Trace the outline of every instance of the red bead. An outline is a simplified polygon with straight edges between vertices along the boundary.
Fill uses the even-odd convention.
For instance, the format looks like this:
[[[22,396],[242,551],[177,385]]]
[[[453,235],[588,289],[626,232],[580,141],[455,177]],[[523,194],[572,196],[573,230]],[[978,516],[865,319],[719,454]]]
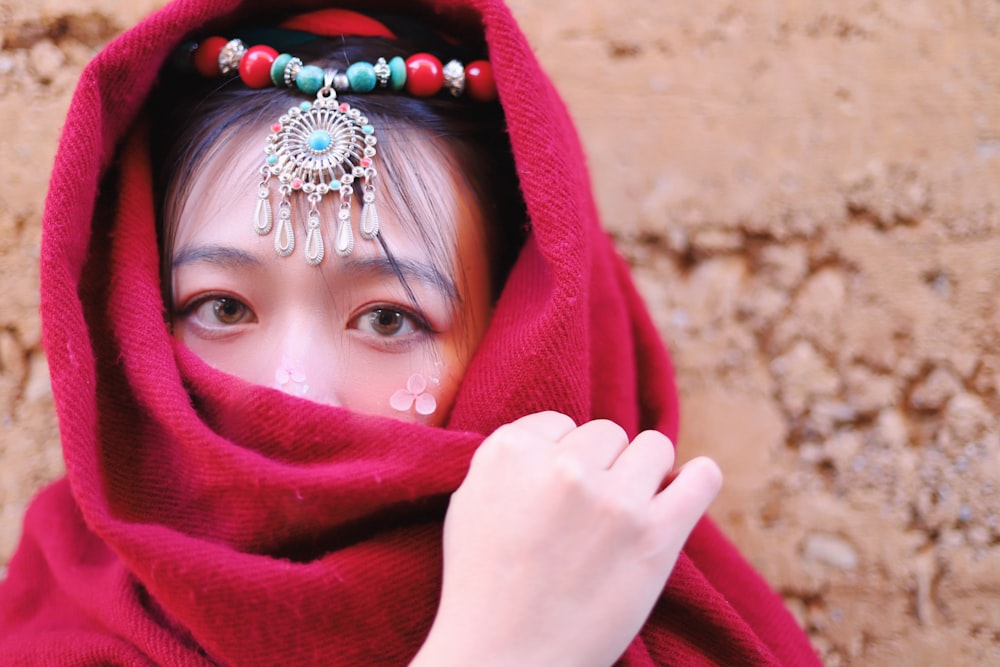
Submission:
[[[465,68],[467,94],[476,101],[487,102],[495,100],[497,96],[497,92],[492,67],[488,61],[478,60],[468,64]]]
[[[219,66],[218,61],[219,55],[226,44],[228,40],[222,37],[208,37],[200,43],[196,48],[192,56],[192,62],[196,70],[205,77],[212,78],[220,76]]]
[[[363,167],[367,167],[371,166],[372,162],[373,161],[369,158],[365,157],[360,159],[360,165]]]
[[[344,113],[350,112],[350,108],[349,104],[345,103],[341,103],[339,106],[339,110]]]
[[[297,179],[293,179],[290,185],[295,190],[299,190],[301,189],[303,184],[301,180],[302,179],[295,178]]]
[[[268,87],[272,85],[270,74],[271,67],[278,54],[277,50],[265,45],[258,45],[248,48],[242,57],[239,64],[239,76],[249,88],[259,89]]]
[[[443,68],[439,59],[430,54],[420,53],[413,55],[406,59],[406,67],[407,71],[406,86],[408,92],[417,97],[426,97],[436,94],[441,88],[443,84]]]
[[[281,124],[279,123],[273,123],[271,127],[272,132],[276,132],[275,133],[279,132],[282,128]]]

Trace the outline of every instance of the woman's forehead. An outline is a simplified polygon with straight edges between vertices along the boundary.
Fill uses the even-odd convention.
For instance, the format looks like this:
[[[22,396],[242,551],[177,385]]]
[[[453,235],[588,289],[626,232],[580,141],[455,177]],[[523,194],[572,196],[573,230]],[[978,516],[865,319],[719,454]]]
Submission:
[[[433,256],[443,259],[456,253],[461,238],[482,238],[484,233],[481,213],[470,190],[458,169],[453,153],[442,141],[431,137],[428,132],[400,123],[383,129],[376,161],[376,204],[383,237],[395,256],[415,258]],[[222,239],[240,246],[259,245],[252,228],[265,157],[263,149],[268,130],[266,123],[233,131],[211,146],[201,161],[194,166],[180,204],[175,233],[174,254],[186,247],[213,243]],[[340,203],[339,195],[331,192],[319,203],[320,229],[326,244],[331,245]],[[303,193],[293,192],[288,198],[291,209],[293,229],[304,240],[309,203]],[[362,240],[356,232],[360,213],[360,193],[355,191],[353,221],[355,232],[355,252],[367,257],[385,255],[377,240]],[[297,252],[281,261],[306,261]],[[270,196],[272,207],[278,204],[281,195],[275,193]],[[324,261],[337,261],[339,257],[331,256]]]

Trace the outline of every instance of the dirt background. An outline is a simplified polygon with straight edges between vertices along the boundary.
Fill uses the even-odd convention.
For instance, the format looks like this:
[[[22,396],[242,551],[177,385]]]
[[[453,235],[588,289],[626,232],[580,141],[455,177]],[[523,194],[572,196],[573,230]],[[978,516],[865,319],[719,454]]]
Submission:
[[[728,476],[713,515],[785,598],[828,665],[1000,665],[1000,436],[995,417],[1000,406],[1000,308],[1000,187],[1000,4],[994,0],[841,0],[837,3],[784,0],[665,2],[658,0],[514,0],[513,7],[576,117],[591,160],[600,205],[674,353],[683,395],[682,450],[716,455]],[[160,2],[153,0],[0,0],[0,511],[0,569],[17,542],[24,505],[39,486],[62,472],[37,312],[37,261],[42,201],[60,126],[77,72],[99,46]]]

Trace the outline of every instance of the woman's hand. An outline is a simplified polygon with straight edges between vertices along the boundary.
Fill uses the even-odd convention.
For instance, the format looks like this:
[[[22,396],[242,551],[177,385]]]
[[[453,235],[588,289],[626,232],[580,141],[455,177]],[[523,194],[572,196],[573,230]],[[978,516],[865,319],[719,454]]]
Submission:
[[[611,665],[639,631],[661,592],[687,537],[721,487],[721,474],[715,463],[705,458],[692,460],[673,477],[674,449],[667,437],[655,431],[642,432],[630,444],[622,428],[604,419],[578,426],[566,415],[547,411],[528,416],[499,428],[478,448],[465,481],[451,499],[444,530],[444,573],[441,603],[432,630],[413,665]]]

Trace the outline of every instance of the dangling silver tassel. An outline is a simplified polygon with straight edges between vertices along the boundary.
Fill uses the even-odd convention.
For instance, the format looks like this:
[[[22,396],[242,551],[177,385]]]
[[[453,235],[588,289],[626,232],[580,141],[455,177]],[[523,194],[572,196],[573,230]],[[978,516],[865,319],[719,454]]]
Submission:
[[[351,201],[354,190],[352,185],[354,178],[351,173],[346,173],[340,178],[341,184],[339,190],[341,200],[338,212],[338,221],[335,239],[335,250],[338,255],[344,257],[352,253],[354,246],[354,237],[351,222]]]
[[[273,224],[273,219],[271,207],[266,192],[262,192],[260,197],[256,206],[255,219],[255,230],[260,235],[266,235],[271,231]]]
[[[268,184],[270,176],[270,169],[265,165],[261,170],[263,178],[259,184],[258,196],[259,198],[255,208],[254,221],[254,228],[259,235],[266,235],[272,230],[273,218],[272,210],[269,199],[270,193]]]
[[[351,223],[351,213],[349,201],[342,202],[338,215],[338,221],[335,239],[335,250],[338,255],[343,256],[347,256],[352,253],[354,246],[354,238]]]
[[[363,238],[371,240],[377,237],[379,230],[379,219],[375,203],[375,187],[369,183],[364,186],[363,202],[360,225],[360,233]]]
[[[288,256],[293,252],[295,244],[294,233],[291,222],[291,207],[286,195],[282,192],[283,196],[278,208],[278,224],[274,244],[275,250],[279,256]]]
[[[318,194],[310,194],[309,199],[311,206],[308,216],[307,223],[307,235],[305,245],[305,253],[308,264],[317,265],[322,262],[325,252],[325,248],[320,229],[320,214],[318,210],[317,205],[321,198]]]

